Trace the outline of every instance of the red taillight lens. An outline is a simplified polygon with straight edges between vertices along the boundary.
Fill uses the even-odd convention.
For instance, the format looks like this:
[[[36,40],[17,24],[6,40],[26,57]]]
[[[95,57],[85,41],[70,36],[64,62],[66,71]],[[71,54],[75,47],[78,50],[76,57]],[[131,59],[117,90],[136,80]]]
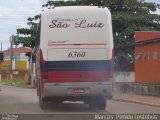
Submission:
[[[42,64],[44,62],[42,50],[40,48],[39,59],[40,64]]]
[[[45,84],[46,83],[48,82],[48,73],[46,72],[42,72],[41,74],[41,78]]]
[[[112,71],[108,71],[108,78],[113,78],[113,71],[111,70]]]
[[[44,79],[48,79],[48,73],[46,72],[41,72],[41,78]]]

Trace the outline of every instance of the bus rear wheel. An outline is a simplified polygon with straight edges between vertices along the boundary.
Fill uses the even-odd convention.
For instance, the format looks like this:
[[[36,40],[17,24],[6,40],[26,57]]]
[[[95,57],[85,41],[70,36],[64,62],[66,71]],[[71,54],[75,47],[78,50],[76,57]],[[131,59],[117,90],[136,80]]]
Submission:
[[[47,99],[42,98],[42,96],[40,90],[40,84],[38,84],[37,90],[37,94],[39,98],[39,104],[41,109],[47,109],[48,107],[48,103]]]
[[[107,103],[106,98],[102,97],[94,97],[90,99],[88,105],[89,103],[89,108],[93,110],[96,109],[105,110],[106,106]]]
[[[103,110],[105,110],[107,102],[108,101],[104,98],[103,97],[99,98],[97,105],[98,103],[98,109]]]
[[[48,107],[48,101],[46,101],[43,97],[42,99],[39,95],[39,104],[41,109],[47,109]]]

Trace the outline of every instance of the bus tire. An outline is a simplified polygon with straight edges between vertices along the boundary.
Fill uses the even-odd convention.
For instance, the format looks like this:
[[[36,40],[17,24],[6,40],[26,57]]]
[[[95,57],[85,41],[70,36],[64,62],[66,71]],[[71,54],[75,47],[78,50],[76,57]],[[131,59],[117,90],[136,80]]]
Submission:
[[[106,98],[102,97],[94,97],[90,99],[89,102],[89,108],[92,110],[98,109],[103,110],[105,110],[106,106]]]
[[[89,103],[89,109],[94,110],[97,108],[96,99],[97,98],[90,98],[88,105]]]
[[[48,102],[44,99],[39,97],[39,104],[41,109],[47,109],[48,107]]]
[[[60,102],[58,99],[52,99],[51,104],[52,108],[58,108],[58,106]]]
[[[100,97],[97,104],[98,108],[98,109],[103,110],[105,110],[107,102],[106,98],[102,97]]]
[[[37,92],[39,99],[39,104],[41,109],[47,109],[48,107],[48,101],[46,99],[42,98],[40,90],[40,84],[38,84]]]
[[[40,96],[40,85],[38,80],[37,85],[37,96]]]

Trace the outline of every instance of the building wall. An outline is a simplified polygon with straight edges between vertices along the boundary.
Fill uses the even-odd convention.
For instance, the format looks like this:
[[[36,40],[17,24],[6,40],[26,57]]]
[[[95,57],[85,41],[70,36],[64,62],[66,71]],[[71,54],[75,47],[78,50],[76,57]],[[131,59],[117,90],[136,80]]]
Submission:
[[[13,55],[12,66],[13,71],[14,69],[19,70],[27,70],[29,68],[28,61],[29,63],[28,58],[25,54],[26,53],[18,53],[20,54]],[[0,68],[3,70],[10,70],[11,66],[9,65],[11,65],[10,60],[11,59],[10,52],[9,52],[4,55],[4,60],[1,64],[0,62]],[[16,64],[15,62],[16,60]]]
[[[151,83],[160,83],[160,43],[158,42],[151,42],[153,43],[146,44],[136,45],[135,50],[135,82],[142,82]],[[139,39],[143,39],[145,36],[145,39],[150,38],[146,36],[146,32],[143,37],[143,33],[138,35],[141,35],[136,38]],[[154,35],[151,35],[150,39],[154,37],[155,39]],[[156,37],[158,36],[156,31]],[[159,35],[160,37],[160,33],[159,31]],[[148,36],[149,36],[149,34],[147,35]]]
[[[17,69],[20,70],[24,70],[28,69],[27,62],[28,61],[17,61]]]
[[[160,38],[160,32],[158,31],[136,31],[135,33],[136,37],[135,41],[137,42],[151,39]]]
[[[10,60],[6,60],[0,63],[0,69],[3,70],[9,70],[10,68]]]
[[[14,67],[18,70],[24,70],[28,69],[28,61],[26,60],[20,60],[16,62],[16,67]],[[6,60],[1,63],[0,64],[0,69],[5,70],[10,70],[10,64],[11,66],[10,60]],[[14,62],[13,63],[14,65]]]

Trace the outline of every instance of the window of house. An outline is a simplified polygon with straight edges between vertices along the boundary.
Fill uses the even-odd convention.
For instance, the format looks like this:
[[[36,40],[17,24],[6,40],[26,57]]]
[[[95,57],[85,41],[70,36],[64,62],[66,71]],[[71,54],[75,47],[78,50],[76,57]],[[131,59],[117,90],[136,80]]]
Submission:
[[[143,59],[146,60],[148,59],[148,56],[146,52],[143,54]]]
[[[149,61],[150,58],[150,51],[147,56]]]
[[[158,59],[158,53],[157,52],[153,52],[153,59],[156,60]]]
[[[141,60],[142,58],[142,53],[138,53],[136,57],[135,56],[135,60]]]
[[[6,60],[10,60],[10,55],[5,55],[4,58]]]
[[[143,59],[145,60],[149,60],[150,58],[150,53],[149,52],[147,53],[146,51],[143,55]]]

